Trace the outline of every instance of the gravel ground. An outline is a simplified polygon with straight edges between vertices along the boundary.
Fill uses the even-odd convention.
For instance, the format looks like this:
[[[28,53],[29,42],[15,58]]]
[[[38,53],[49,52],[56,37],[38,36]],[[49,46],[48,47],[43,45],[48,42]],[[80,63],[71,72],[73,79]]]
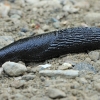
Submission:
[[[44,62],[38,63],[30,62],[26,66],[24,62],[20,61],[18,63],[10,62],[5,62],[0,69],[0,100],[100,100],[100,65],[100,50],[96,50],[94,51],[90,51],[87,53],[73,54],[69,54],[56,58],[51,59]],[[35,35],[41,34],[55,30],[63,29],[66,28],[82,26],[82,27],[87,26],[89,27],[94,26],[100,27],[100,0],[51,0],[53,1],[45,0],[7,0],[9,1],[0,0],[0,36],[0,48],[1,48],[19,39]]]

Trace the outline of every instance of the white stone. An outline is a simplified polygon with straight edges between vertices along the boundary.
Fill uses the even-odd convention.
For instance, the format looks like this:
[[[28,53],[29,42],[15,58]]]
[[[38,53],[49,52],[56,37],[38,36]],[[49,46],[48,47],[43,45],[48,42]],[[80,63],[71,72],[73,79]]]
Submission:
[[[18,63],[12,62],[8,61],[10,62],[6,62],[2,65],[3,69],[7,75],[8,74],[10,76],[18,76],[24,74],[27,70],[26,66]]]
[[[73,66],[69,63],[64,63],[60,66],[59,67],[60,70],[65,70],[72,67]]]
[[[51,67],[51,64],[47,64],[43,65],[39,65],[39,67],[44,68],[44,69],[47,68]]]
[[[79,71],[77,70],[43,70],[39,72],[41,75],[46,76],[54,76],[58,75],[56,76],[61,75],[68,76],[69,78],[72,77],[73,78],[78,76],[79,75]]]

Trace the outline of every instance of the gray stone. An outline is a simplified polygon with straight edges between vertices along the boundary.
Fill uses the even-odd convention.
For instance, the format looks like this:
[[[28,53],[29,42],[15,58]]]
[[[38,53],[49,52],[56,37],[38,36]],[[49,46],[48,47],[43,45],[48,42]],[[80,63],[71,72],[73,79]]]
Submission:
[[[77,64],[73,67],[73,69],[81,71],[91,71],[95,73],[96,73],[96,71],[94,67],[95,66],[91,66],[93,65],[86,63],[82,62]]]
[[[54,28],[58,29],[59,27],[60,29],[60,22],[54,22],[53,24]]]
[[[7,75],[8,74],[10,76],[18,76],[24,74],[27,70],[26,66],[18,63],[12,62],[8,61],[10,62],[6,62],[2,65],[3,69]]]
[[[98,60],[100,55],[99,52],[95,51],[92,51],[88,53],[91,60],[96,61]]]
[[[22,76],[22,80],[27,80],[25,81],[33,80],[35,77],[35,75],[29,75],[31,74]]]
[[[58,22],[60,21],[55,18],[51,18],[51,22]]]
[[[12,15],[11,14],[11,18],[21,19],[20,18],[22,17],[20,15],[16,14]]]
[[[25,36],[27,34],[23,32],[19,32],[17,33],[21,36]]]

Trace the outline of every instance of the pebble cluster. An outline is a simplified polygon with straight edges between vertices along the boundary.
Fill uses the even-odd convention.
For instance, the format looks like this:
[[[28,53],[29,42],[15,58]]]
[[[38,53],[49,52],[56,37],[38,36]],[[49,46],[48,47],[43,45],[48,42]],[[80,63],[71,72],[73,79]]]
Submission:
[[[99,49],[94,51],[90,51],[87,53],[73,54],[69,54],[62,57],[56,58],[51,59],[44,62],[38,63],[31,62],[26,64],[24,62],[20,61],[16,63],[17,62],[9,62],[11,61],[6,62],[1,66],[0,71],[0,100],[99,100],[100,98],[100,93],[99,95],[100,89],[100,53]],[[3,1],[5,0],[0,0],[0,48],[1,48],[21,38],[45,33],[50,31],[67,28],[71,27],[86,26],[90,26],[89,27],[93,26],[100,27],[100,1],[98,0],[52,0],[52,2],[49,0],[11,0]]]

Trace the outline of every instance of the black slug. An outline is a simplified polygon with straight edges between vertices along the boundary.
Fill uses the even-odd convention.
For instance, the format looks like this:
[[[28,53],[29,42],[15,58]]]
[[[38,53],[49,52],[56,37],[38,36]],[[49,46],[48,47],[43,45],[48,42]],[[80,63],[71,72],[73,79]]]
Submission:
[[[32,37],[25,38],[17,41],[5,47],[0,50],[0,60],[1,64],[7,61],[20,61],[18,60],[25,61],[42,61],[55,57],[69,53],[77,53],[84,52],[88,50],[92,50],[99,49],[100,47],[100,28],[92,27],[91,28],[87,27],[83,27],[78,28],[72,28],[56,31],[50,32],[46,34],[43,34]]]

